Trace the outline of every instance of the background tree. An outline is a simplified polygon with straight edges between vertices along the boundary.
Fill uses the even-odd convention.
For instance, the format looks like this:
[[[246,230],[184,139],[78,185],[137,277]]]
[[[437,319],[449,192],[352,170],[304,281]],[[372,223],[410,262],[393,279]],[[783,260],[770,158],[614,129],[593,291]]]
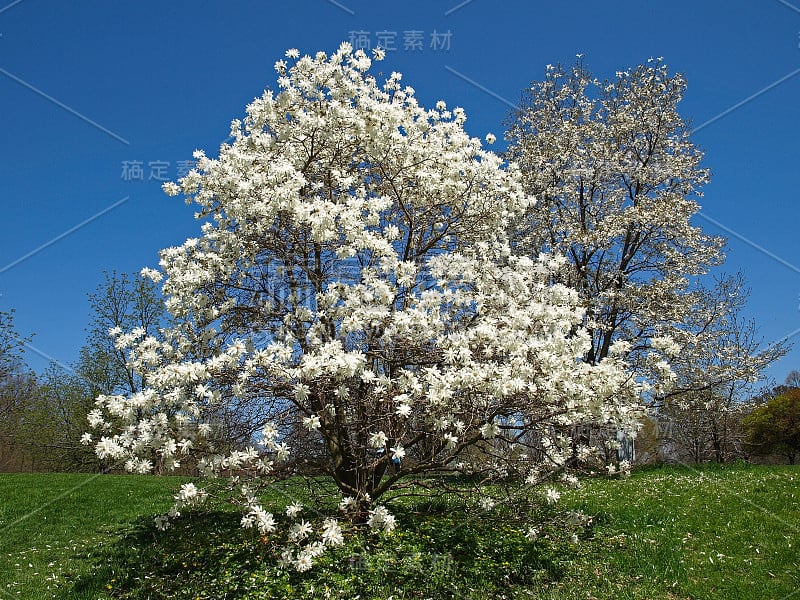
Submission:
[[[21,419],[18,428],[18,444],[22,447],[29,462],[26,470],[60,472],[83,472],[100,470],[99,461],[91,450],[79,442],[85,427],[87,415],[93,404],[93,388],[71,370],[52,363],[47,370],[36,377],[34,385],[19,408]]]
[[[543,251],[566,255],[569,264],[561,276],[564,283],[576,289],[586,310],[586,322],[592,341],[582,358],[594,365],[607,358],[615,340],[628,344],[628,358],[641,375],[656,385],[667,372],[662,362],[653,362],[654,341],[669,335],[694,303],[689,281],[722,261],[722,239],[706,235],[689,221],[699,208],[697,202],[709,173],[700,166],[702,154],[690,139],[690,131],[676,109],[687,86],[682,75],[671,75],[659,58],[602,82],[592,77],[580,60],[570,70],[548,66],[544,81],[532,83],[506,134],[510,143],[507,155],[523,171],[526,190],[538,200],[513,227],[515,252],[534,256]]]
[[[790,387],[796,388],[800,388],[800,371],[795,369],[788,374],[785,380],[785,384]]]
[[[673,446],[677,458],[698,463],[710,460],[720,463],[745,456],[743,429],[740,422],[749,409],[747,401],[753,394],[767,367],[786,354],[790,346],[783,342],[767,345],[758,337],[755,322],[741,316],[748,295],[742,274],[718,279],[714,288],[698,288],[692,295],[693,303],[671,335],[680,348],[671,363],[675,378],[671,391],[662,396],[654,408],[664,434],[664,443]]]
[[[744,425],[748,433],[749,446],[753,454],[758,456],[779,455],[783,456],[793,465],[800,453],[800,388],[792,388],[766,402],[766,404],[756,407],[744,420]]]
[[[259,503],[257,491],[274,477],[293,472],[288,459],[299,432],[316,440],[317,469],[329,475],[343,496],[342,509],[373,527],[391,531],[395,519],[376,501],[392,488],[418,484],[418,474],[467,472],[495,478],[517,473],[535,484],[544,473],[561,467],[573,449],[557,429],[578,420],[635,428],[636,383],[613,354],[595,364],[577,362],[590,342],[574,290],[552,281],[561,259],[512,257],[505,235],[509,217],[528,205],[514,170],[503,169],[501,160],[464,132],[464,112],[439,102],[435,109],[423,109],[396,72],[380,87],[369,73],[371,60],[345,43],[335,54],[298,58],[297,50],[286,53],[294,64],[276,63],[280,93],[267,92],[248,107],[245,120],[232,122],[233,143],[221,147],[218,160],[197,152],[198,168],[177,184],[164,186],[173,195],[183,192],[199,205],[203,236],[161,253],[163,292],[175,324],[160,341],[140,330],[116,334],[115,347],[128,347],[128,360],[147,385],[133,394],[100,396],[101,409],[89,415],[98,456],[125,460],[130,470],[149,471],[153,464],[143,453],[152,452],[173,468],[184,456],[197,455],[203,474],[235,473],[246,514],[243,523],[273,532],[276,520]],[[336,522],[328,520],[313,535],[309,524],[298,523],[282,535],[284,561],[304,571],[323,548],[341,537]],[[222,452],[207,440],[221,410],[246,415],[252,439],[263,444]],[[196,502],[203,494],[192,485],[179,493],[179,506]],[[522,458],[525,440],[534,440],[541,459]],[[468,459],[475,448],[492,457],[477,464]]]
[[[783,392],[793,388],[800,388],[800,371],[796,370],[790,371],[785,380],[783,385],[775,387],[771,395],[773,396],[777,395]]]
[[[31,468],[33,461],[24,433],[26,426],[25,408],[36,393],[36,382],[35,375],[29,371],[23,360],[25,345],[28,339],[20,336],[15,329],[13,319],[14,310],[9,311],[0,311],[0,470],[12,471]]]
[[[94,396],[104,393],[137,393],[143,386],[142,376],[129,367],[129,356],[125,347],[117,347],[108,331],[141,331],[143,335],[160,339],[160,329],[167,325],[167,313],[157,285],[151,279],[135,274],[118,273],[114,271],[103,273],[103,279],[94,292],[88,295],[91,312],[91,319],[85,345],[81,348],[79,362],[75,370],[95,391]]]
[[[14,327],[13,320],[14,310],[9,311],[0,311],[0,382],[5,382],[14,374],[20,372],[24,367],[23,355],[24,353],[24,345],[27,340],[19,336]]]
[[[103,280],[89,297],[91,316],[85,345],[81,348],[78,361],[70,367],[54,363],[43,373],[37,376],[27,372],[21,360],[22,341],[12,329],[10,314],[3,319],[2,371],[5,375],[2,395],[5,448],[3,455],[8,468],[27,470],[92,471],[99,469],[99,461],[92,449],[80,443],[80,438],[85,431],[87,418],[98,395],[120,392],[134,393],[140,389],[143,380],[127,366],[127,356],[124,348],[116,348],[108,332],[115,328],[141,329],[158,339],[160,327],[165,324],[165,309],[157,288],[153,282],[140,276],[105,272]]]

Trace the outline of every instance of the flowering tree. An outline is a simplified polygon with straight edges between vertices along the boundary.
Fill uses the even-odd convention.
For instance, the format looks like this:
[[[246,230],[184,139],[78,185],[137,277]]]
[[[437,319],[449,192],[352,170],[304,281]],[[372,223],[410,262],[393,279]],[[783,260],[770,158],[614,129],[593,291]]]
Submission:
[[[535,256],[542,251],[556,251],[569,260],[562,281],[579,292],[591,340],[583,359],[593,365],[606,358],[615,342],[627,344],[626,356],[642,377],[658,388],[672,377],[664,359],[678,349],[670,340],[671,329],[681,321],[694,301],[689,289],[690,279],[722,261],[721,248],[723,240],[706,235],[689,221],[698,210],[697,199],[709,173],[699,165],[703,155],[690,140],[690,131],[676,110],[686,88],[684,77],[670,74],[661,60],[652,60],[632,70],[618,73],[611,82],[594,79],[580,61],[570,70],[548,66],[544,81],[533,83],[508,130],[509,156],[525,174],[525,189],[539,199],[513,227],[516,252]]]
[[[745,433],[741,425],[742,419],[751,408],[747,402],[754,392],[754,386],[763,379],[764,370],[788,352],[789,346],[784,340],[765,346],[758,337],[755,322],[742,319],[741,315],[748,293],[744,286],[744,276],[739,275],[720,278],[713,288],[697,290],[693,295],[694,302],[673,331],[673,340],[681,348],[671,363],[675,377],[672,389],[658,400],[656,418],[664,428],[664,439],[680,457],[699,463],[710,459],[721,463],[745,454],[744,443]]]
[[[464,132],[464,111],[441,103],[426,111],[395,72],[380,86],[369,73],[371,59],[344,43],[333,55],[302,56],[293,49],[277,65],[279,93],[268,92],[248,106],[246,119],[232,122],[233,142],[222,146],[217,160],[196,152],[198,168],[165,190],[173,196],[182,192],[199,207],[203,235],[161,253],[161,271],[146,270],[153,279],[163,279],[163,293],[175,323],[159,341],[140,330],[115,334],[117,347],[129,349],[131,368],[146,375],[147,388],[133,394],[100,396],[90,422],[99,432],[84,436],[100,456],[124,461],[130,471],[149,472],[154,465],[143,456],[155,451],[168,468],[193,455],[204,476],[232,475],[225,480],[239,486],[245,511],[243,524],[267,533],[276,530],[276,519],[258,502],[258,485],[309,467],[330,476],[343,496],[341,508],[353,519],[387,531],[394,528],[394,518],[377,500],[415,475],[431,472],[479,472],[494,478],[520,473],[533,482],[564,463],[573,450],[557,432],[577,419],[635,429],[637,388],[623,362],[612,355],[591,364],[578,360],[591,346],[577,292],[552,280],[564,261],[556,256],[514,257],[504,235],[510,218],[530,206],[515,170],[502,168],[501,160]],[[341,525],[329,518],[316,530],[304,520],[289,529],[283,559],[303,571],[326,545],[341,543]],[[220,416],[232,412],[247,419],[251,438],[240,446],[222,447],[213,433]],[[190,483],[178,493],[178,508],[202,499],[205,493]],[[303,507],[292,505],[286,515],[297,518]]]

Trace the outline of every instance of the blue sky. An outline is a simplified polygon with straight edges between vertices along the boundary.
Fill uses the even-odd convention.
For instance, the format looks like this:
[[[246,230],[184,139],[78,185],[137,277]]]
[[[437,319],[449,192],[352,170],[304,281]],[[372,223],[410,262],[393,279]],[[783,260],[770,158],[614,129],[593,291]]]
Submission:
[[[466,108],[468,132],[479,137],[491,132],[502,138],[503,123],[525,86],[542,77],[546,63],[571,64],[579,52],[595,74],[602,77],[662,55],[672,70],[684,73],[690,85],[680,113],[697,127],[695,142],[706,151],[705,164],[713,173],[697,223],[730,239],[726,272],[744,271],[752,291],[748,309],[766,342],[789,336],[800,342],[800,259],[797,232],[800,216],[797,180],[800,164],[800,0],[674,0],[666,3],[635,0],[556,2],[531,1],[439,0],[394,2],[303,0],[292,2],[204,2],[8,0],[0,5],[0,197],[4,222],[0,236],[0,310],[15,309],[18,332],[36,335],[26,357],[34,370],[44,369],[50,357],[69,364],[76,359],[90,316],[86,294],[96,288],[104,270],[133,271],[158,264],[158,250],[199,234],[192,208],[160,192],[161,179],[175,179],[198,147],[212,156],[247,103],[276,81],[273,64],[291,46],[305,53],[334,49],[344,40],[394,46],[378,70],[399,70],[427,106],[439,99]],[[800,364],[800,345],[769,372],[778,382]]]

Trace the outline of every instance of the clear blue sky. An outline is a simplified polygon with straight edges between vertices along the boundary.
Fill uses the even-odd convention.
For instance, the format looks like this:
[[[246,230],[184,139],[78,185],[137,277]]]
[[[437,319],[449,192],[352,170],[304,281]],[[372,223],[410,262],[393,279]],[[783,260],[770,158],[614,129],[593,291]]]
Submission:
[[[291,46],[305,53],[335,49],[342,40],[391,46],[381,69],[401,71],[426,105],[440,98],[467,109],[469,133],[483,137],[490,130],[502,138],[503,124],[522,87],[542,77],[546,63],[571,63],[578,52],[599,77],[662,55],[672,70],[685,73],[690,85],[680,113],[699,127],[694,140],[703,148],[714,179],[706,189],[700,226],[729,238],[727,271],[743,270],[753,291],[748,310],[768,342],[800,331],[800,257],[798,253],[800,136],[800,0],[674,0],[668,3],[633,0],[563,2],[543,1],[436,0],[399,2],[302,0],[293,2],[204,2],[8,0],[0,5],[0,191],[3,219],[0,240],[0,310],[15,308],[18,332],[36,335],[26,358],[35,371],[46,367],[46,355],[68,364],[76,360],[90,315],[86,295],[97,287],[104,270],[135,271],[158,264],[157,251],[199,233],[191,208],[161,192],[159,179],[175,179],[196,147],[212,155],[228,133],[230,119],[241,116],[247,103],[276,81],[272,64]],[[800,346],[769,372],[779,381],[800,364]]]

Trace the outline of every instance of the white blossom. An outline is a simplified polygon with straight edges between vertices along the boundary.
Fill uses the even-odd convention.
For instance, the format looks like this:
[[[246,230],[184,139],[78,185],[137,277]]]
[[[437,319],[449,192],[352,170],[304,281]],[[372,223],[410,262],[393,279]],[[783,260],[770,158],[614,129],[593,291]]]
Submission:
[[[405,449],[400,445],[396,445],[398,446],[390,448],[391,457],[396,460],[401,460],[405,457],[406,453]]]
[[[369,439],[369,443],[370,447],[375,448],[383,448],[386,443],[388,438],[383,431],[378,431],[380,432],[371,433]]]
[[[303,426],[309,431],[313,431],[319,429],[321,426],[321,422],[319,416],[315,415],[311,415],[310,417],[303,417]]]
[[[322,540],[326,545],[337,546],[342,545],[344,542],[342,531],[340,525],[333,519],[326,519],[323,524]]]
[[[556,489],[552,488],[548,488],[546,491],[546,499],[549,504],[555,504],[560,499],[561,495]]]
[[[291,526],[289,530],[289,539],[292,541],[297,541],[305,539],[311,534],[313,530],[311,524],[306,521],[302,521],[299,523],[297,523]]]
[[[376,530],[381,530],[387,533],[392,532],[396,527],[396,520],[394,516],[390,514],[386,508],[382,506],[377,506],[369,512],[369,517],[367,522],[371,529]]]
[[[491,439],[499,435],[500,431],[499,426],[495,423],[486,423],[480,427],[480,432],[482,437],[486,439]]]
[[[296,516],[302,512],[303,506],[299,502],[294,502],[286,508],[285,512],[288,517],[292,518]]]
[[[242,518],[241,523],[243,527],[247,528],[256,527],[261,534],[273,533],[276,529],[276,522],[272,514],[266,511],[259,505],[250,506],[250,511]]]
[[[307,571],[311,569],[313,565],[312,557],[306,552],[302,552],[298,554],[297,558],[294,563],[295,567],[298,572],[303,572]]]

